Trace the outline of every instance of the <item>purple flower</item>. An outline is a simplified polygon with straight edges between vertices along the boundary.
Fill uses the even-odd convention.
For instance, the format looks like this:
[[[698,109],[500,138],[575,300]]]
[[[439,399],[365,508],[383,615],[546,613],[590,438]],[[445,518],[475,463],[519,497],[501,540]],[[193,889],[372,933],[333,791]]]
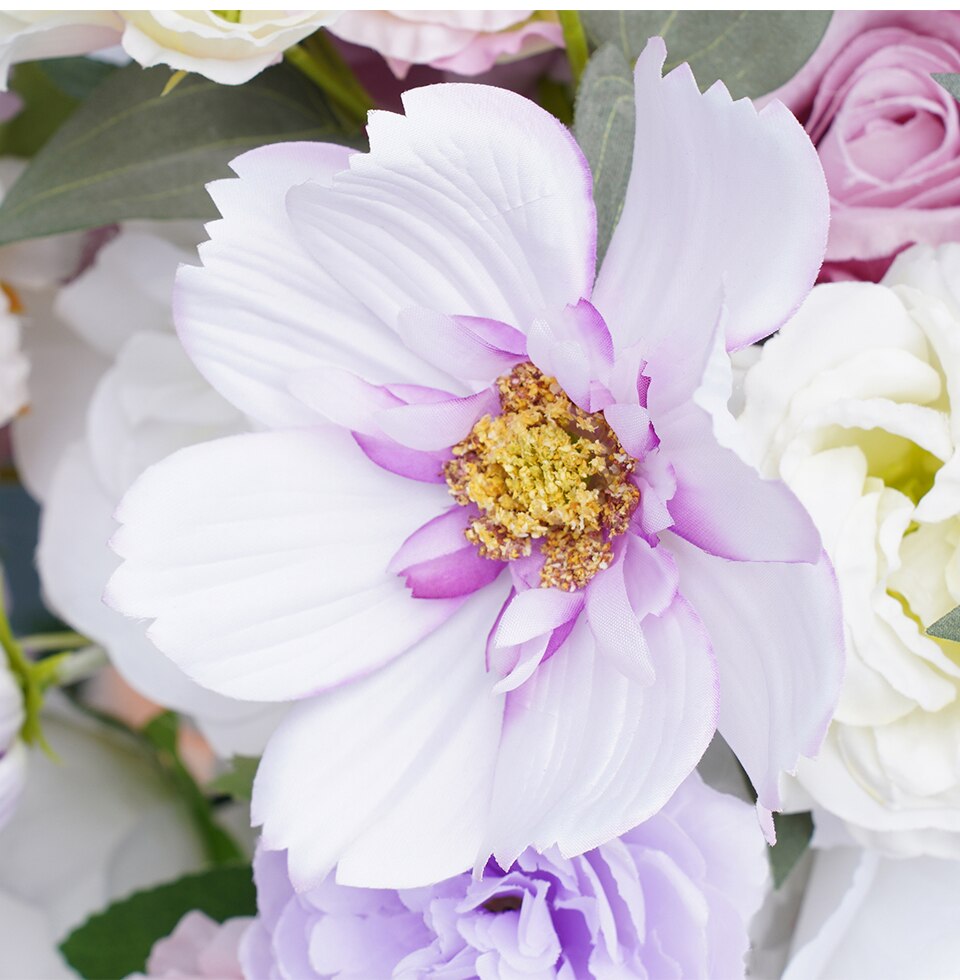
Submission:
[[[487,86],[438,84],[404,94],[406,114],[371,113],[369,154],[311,142],[264,147],[233,162],[239,177],[211,187],[223,219],[210,225],[200,268],[182,268],[175,297],[178,331],[188,353],[213,386],[267,430],[188,448],[146,472],[123,499],[114,547],[125,561],[109,584],[108,601],[129,615],[150,619],[153,642],[198,682],[230,697],[300,701],[272,736],[258,773],[252,810],[268,848],[286,851],[298,888],[316,886],[336,864],[341,884],[413,888],[495,860],[508,868],[527,847],[578,855],[632,828],[658,810],[693,769],[718,726],[754,781],[763,818],[779,806],[778,775],[817,749],[830,717],[842,674],[842,639],[835,582],[810,518],[782,482],[763,480],[728,447],[729,349],[776,330],[816,278],[826,234],[827,193],[813,146],[784,106],[732,102],[721,85],[701,95],[687,66],[661,78],[665,47],[654,39],[636,64],[637,144],[623,213],[595,284],[596,225],[590,170],[569,132],[545,111],[513,93]]]
[[[693,774],[657,816],[620,837],[573,859],[526,850],[506,872],[491,861],[481,880],[465,873],[428,887],[395,891],[359,889],[338,885],[331,878],[299,895],[290,883],[285,853],[260,850],[255,860],[259,915],[241,942],[240,959],[247,977],[265,980],[282,977],[396,978],[503,978],[724,977],[743,976],[748,924],[763,898],[767,876],[765,853],[748,805],[708,788]]]

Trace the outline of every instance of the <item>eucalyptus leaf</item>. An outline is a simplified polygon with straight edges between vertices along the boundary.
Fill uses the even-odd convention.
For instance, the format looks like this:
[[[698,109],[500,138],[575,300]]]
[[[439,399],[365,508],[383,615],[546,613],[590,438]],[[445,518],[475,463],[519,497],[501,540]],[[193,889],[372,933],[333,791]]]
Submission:
[[[67,937],[60,948],[68,962],[82,977],[112,980],[144,971],[153,944],[173,930],[183,915],[196,908],[218,922],[237,916],[247,916],[256,914],[256,895],[251,869],[248,865],[217,868],[148,890],[139,892],[108,907],[105,911],[90,918]]]
[[[85,57],[67,57],[47,59],[36,63],[37,69],[47,76],[54,85],[67,96],[79,102],[85,99],[109,76],[118,69],[116,65]]]
[[[250,148],[277,141],[318,140],[356,144],[360,134],[347,131],[319,89],[286,64],[269,69],[242,86],[220,85],[191,74],[167,95],[160,95],[171,74],[166,68],[143,69],[133,65],[114,71],[74,113],[37,154],[0,206],[0,244],[132,219],[208,219],[217,213],[203,185],[212,180],[229,175],[228,161]]]
[[[252,797],[253,783],[260,760],[256,757],[234,756],[230,762],[230,769],[212,780],[208,785],[208,790],[217,793],[229,795],[235,798],[249,801]]]
[[[705,88],[722,78],[734,98],[759,96],[770,92],[789,80],[808,59],[824,34],[832,14],[828,11],[715,10],[707,11],[663,11],[621,10],[617,11],[583,11],[581,16],[589,40],[596,48],[608,43],[616,44],[632,66],[651,36],[663,36],[668,50],[667,71],[681,62],[689,62],[701,87]]]
[[[927,634],[938,638],[956,642],[960,642],[960,606],[949,612],[934,623],[926,630]]]
[[[635,125],[634,89],[632,71],[620,50],[615,45],[607,44],[595,53],[587,64],[578,92],[575,110],[574,134],[590,165],[593,176],[598,228],[597,253],[598,267],[605,253],[622,210],[632,160]]]
[[[801,858],[808,847],[812,836],[813,828],[812,815],[808,812],[787,814],[778,813],[773,816],[777,840],[777,844],[767,850],[775,889],[780,887]]]
[[[958,101],[960,101],[960,74],[948,73],[934,73],[932,76],[936,82]]]

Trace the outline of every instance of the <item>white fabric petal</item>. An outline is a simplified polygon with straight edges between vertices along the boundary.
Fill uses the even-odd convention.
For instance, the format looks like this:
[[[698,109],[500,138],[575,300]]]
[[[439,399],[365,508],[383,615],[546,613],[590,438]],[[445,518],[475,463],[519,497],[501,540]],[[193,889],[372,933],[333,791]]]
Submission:
[[[193,716],[218,754],[259,754],[278,717],[277,708],[228,699],[199,686],[174,665],[147,639],[143,625],[129,620],[104,605],[100,594],[119,561],[106,544],[116,528],[112,515],[114,500],[98,482],[87,451],[78,443],[67,450],[50,486],[41,521],[37,560],[46,602],[72,627],[106,648],[112,662],[136,691],[155,702]]]
[[[476,641],[494,620],[508,588],[504,582],[475,594],[454,616],[412,650],[372,676],[317,697],[294,710],[275,735],[261,762],[254,789],[252,821],[263,826],[263,842],[269,849],[288,849],[291,880],[299,890],[316,886],[339,860],[337,879],[341,884],[368,887],[417,887],[460,873],[474,862],[483,836],[504,700],[490,695],[490,683]]]
[[[155,620],[147,635],[196,682],[231,697],[255,700],[284,700],[304,696],[373,670],[409,647],[449,616],[460,600],[413,600],[399,577],[386,574],[389,561],[406,538],[450,503],[445,489],[400,478],[372,465],[344,430],[322,428],[238,436],[187,448],[146,471],[124,498],[116,515],[123,525],[111,543],[125,561],[109,583],[108,602],[128,615]]]
[[[307,180],[329,184],[335,173],[346,167],[352,151],[345,147],[315,143],[286,143],[263,147],[240,156],[230,164],[239,177],[210,184],[210,193],[224,218],[206,226],[211,239],[199,247],[203,268],[181,267],[173,301],[179,337],[196,365],[215,388],[246,413],[272,427],[312,422],[317,416],[289,393],[289,383],[298,374],[329,365],[342,367],[376,383],[406,381],[450,387],[452,379],[413,355],[366,308],[325,273],[297,242],[283,202],[288,189]]]
[[[405,115],[372,111],[368,125],[371,153],[351,156],[348,170],[337,175],[329,187],[314,181],[290,191],[287,207],[302,239],[323,269],[393,331],[401,312],[411,307],[497,319],[525,331],[540,312],[560,309],[590,294],[595,262],[595,213],[589,167],[567,128],[534,103],[504,89],[483,85],[432,85],[403,93]]]
[[[800,755],[812,756],[821,744],[838,697],[843,674],[844,644],[838,594],[831,566],[825,557],[817,564],[733,562],[713,557],[673,535],[664,535],[664,542],[674,555],[680,572],[680,592],[689,600],[707,627],[717,658],[721,689],[719,731],[740,759],[758,794],[758,803],[769,810],[780,809],[779,778],[781,771],[794,771]]]
[[[628,830],[660,809],[701,757],[714,732],[718,699],[716,669],[705,630],[680,598],[660,617],[649,616],[644,623],[657,680],[649,687],[628,679],[611,660],[599,654],[590,628],[582,616],[564,646],[522,687],[508,695],[488,833],[479,856],[479,868],[491,851],[502,867],[508,867],[527,845],[542,851],[557,843],[565,856],[580,854]]]
[[[816,151],[799,123],[783,105],[774,101],[759,113],[747,99],[733,102],[720,82],[701,95],[687,64],[660,78],[666,53],[663,41],[654,37],[640,56],[635,71],[637,121],[632,169],[623,210],[598,278],[593,302],[603,314],[619,349],[642,340],[649,351],[665,338],[679,335],[688,338],[691,357],[708,342],[718,296],[722,294],[730,313],[729,348],[741,347],[774,331],[797,308],[815,280],[825,249],[829,209],[826,185]]]

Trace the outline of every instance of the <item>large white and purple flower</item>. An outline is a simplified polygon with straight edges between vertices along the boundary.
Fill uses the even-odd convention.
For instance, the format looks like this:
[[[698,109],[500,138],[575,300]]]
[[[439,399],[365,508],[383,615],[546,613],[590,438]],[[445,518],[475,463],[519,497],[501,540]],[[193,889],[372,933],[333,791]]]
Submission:
[[[239,958],[246,978],[327,978],[525,978],[540,980],[588,978],[743,977],[748,940],[747,926],[762,901],[768,876],[765,849],[747,804],[706,787],[694,773],[659,813],[642,825],[581,856],[566,860],[554,850],[543,855],[527,850],[506,871],[491,860],[481,880],[466,872],[431,886],[400,891],[343,887],[330,879],[300,895],[290,885],[285,854],[260,849],[254,861],[260,913],[241,939]],[[218,939],[237,926],[232,923],[217,930]]]
[[[729,448],[727,351],[768,335],[797,307],[817,275],[827,229],[827,194],[815,150],[780,103],[758,112],[717,85],[702,95],[685,65],[661,79],[665,47],[654,39],[636,64],[636,150],[623,212],[595,283],[596,229],[590,170],[568,130],[532,102],[494,87],[441,84],[405,93],[405,114],[371,113],[369,154],[310,142],[265,147],[235,160],[236,178],[210,186],[223,218],[209,226],[200,269],[181,269],[175,301],[179,334],[190,356],[216,389],[268,430],[188,448],[146,472],[122,502],[114,547],[125,560],[108,588],[108,601],[129,615],[152,619],[152,640],[199,683],[238,699],[303,699],[272,737],[258,774],[252,809],[267,848],[286,851],[297,888],[316,886],[336,863],[342,884],[410,888],[495,860],[508,868],[527,847],[578,855],[630,829],[660,809],[697,762],[718,725],[758,789],[761,816],[779,806],[778,775],[819,747],[842,675],[842,638],[835,584],[812,522],[782,482],[763,480]]]

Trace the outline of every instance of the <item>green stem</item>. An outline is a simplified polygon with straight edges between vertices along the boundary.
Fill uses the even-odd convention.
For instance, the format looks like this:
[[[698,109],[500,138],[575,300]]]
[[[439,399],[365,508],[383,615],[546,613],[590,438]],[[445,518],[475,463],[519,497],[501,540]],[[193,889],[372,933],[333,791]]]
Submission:
[[[285,56],[288,61],[335,101],[344,110],[349,114],[351,121],[362,126],[366,123],[368,111],[376,106],[374,101],[360,83],[333,44],[322,32],[317,32],[304,42],[287,49]]]
[[[96,675],[109,662],[106,652],[101,646],[89,645],[73,653],[67,654],[54,658],[57,662],[47,685],[56,685],[62,687],[72,685],[88,679]],[[41,661],[39,666],[47,662]]]
[[[15,638],[6,613],[4,600],[5,592],[5,579],[0,569],[0,647],[6,655],[13,674],[17,677],[23,693],[25,721],[21,730],[21,737],[29,744],[39,744],[48,754],[52,754],[40,728],[39,715],[43,699],[42,688],[33,665]]]
[[[35,653],[41,653],[54,651],[59,652],[83,648],[89,646],[91,641],[80,634],[72,631],[33,634],[20,638],[19,645]]]
[[[563,33],[564,40],[573,78],[574,88],[578,86],[589,57],[589,50],[586,37],[579,14],[576,10],[558,10],[558,14]]]

